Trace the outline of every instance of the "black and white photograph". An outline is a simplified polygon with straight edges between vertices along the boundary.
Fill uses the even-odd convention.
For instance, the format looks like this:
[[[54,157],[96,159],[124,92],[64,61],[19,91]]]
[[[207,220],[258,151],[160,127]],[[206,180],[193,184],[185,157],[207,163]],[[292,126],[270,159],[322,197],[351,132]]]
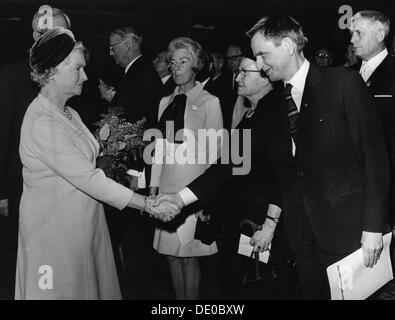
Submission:
[[[0,300],[117,300],[142,301],[142,312],[151,317],[248,316],[251,301],[348,300],[395,300],[395,225],[395,2],[386,0],[65,0],[0,0],[0,207]]]

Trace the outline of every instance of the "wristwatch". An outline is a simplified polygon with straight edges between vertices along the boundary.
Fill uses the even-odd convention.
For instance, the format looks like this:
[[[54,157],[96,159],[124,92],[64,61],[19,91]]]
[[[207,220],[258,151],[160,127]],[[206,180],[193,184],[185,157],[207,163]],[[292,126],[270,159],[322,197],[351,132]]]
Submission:
[[[268,215],[265,217],[271,220],[276,223],[280,222],[279,221],[279,218],[275,218]]]

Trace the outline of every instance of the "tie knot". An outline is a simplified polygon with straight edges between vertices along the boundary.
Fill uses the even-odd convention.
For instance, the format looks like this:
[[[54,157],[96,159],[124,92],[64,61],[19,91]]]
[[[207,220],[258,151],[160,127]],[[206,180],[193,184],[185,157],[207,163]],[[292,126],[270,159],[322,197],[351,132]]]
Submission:
[[[287,83],[284,89],[284,96],[287,97],[291,96],[292,85],[293,84]]]

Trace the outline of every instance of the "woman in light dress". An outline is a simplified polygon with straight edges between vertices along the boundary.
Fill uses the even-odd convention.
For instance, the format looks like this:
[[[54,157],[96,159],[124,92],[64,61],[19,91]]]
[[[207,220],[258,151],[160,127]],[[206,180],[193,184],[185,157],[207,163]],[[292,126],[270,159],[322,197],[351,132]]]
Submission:
[[[56,28],[49,31],[39,38],[31,49],[30,58],[33,79],[40,85],[41,91],[27,109],[21,129],[20,154],[23,166],[23,192],[20,207],[19,238],[15,295],[15,299],[120,299],[121,295],[107,226],[101,201],[120,209],[127,206],[135,208],[144,209],[154,215],[159,215],[160,211],[170,213],[176,209],[169,204],[161,208],[153,208],[150,200],[107,178],[102,170],[95,167],[99,149],[98,143],[83,123],[76,111],[65,105],[68,99],[81,93],[83,82],[88,80],[84,71],[85,63],[82,44],[75,41],[73,34],[68,29]]]
[[[160,160],[153,164],[151,186],[153,191],[159,185],[159,193],[173,193],[179,191],[201,174],[209,167],[211,159],[216,159],[220,151],[220,138],[214,138],[214,146],[211,140],[205,146],[205,138],[198,141],[198,129],[212,129],[219,133],[223,127],[222,114],[218,98],[210,94],[203,89],[203,85],[195,80],[198,64],[198,59],[201,48],[198,43],[189,38],[182,37],[172,40],[168,47],[168,54],[172,75],[177,86],[174,92],[161,100],[158,114],[159,126],[165,139],[161,140],[161,144],[157,144],[155,158]],[[200,240],[194,239],[195,230],[197,219],[203,215],[201,211],[195,212],[183,212],[174,222],[158,226],[155,232],[153,246],[159,253],[167,256],[174,289],[177,299],[197,299],[199,294],[200,272],[198,257],[211,255],[217,253],[217,247],[215,241],[210,245],[203,244]],[[178,141],[177,135],[174,141],[174,134],[183,129],[184,136],[183,141]],[[203,161],[198,162],[198,155],[203,156]],[[191,161],[182,160],[187,158]]]

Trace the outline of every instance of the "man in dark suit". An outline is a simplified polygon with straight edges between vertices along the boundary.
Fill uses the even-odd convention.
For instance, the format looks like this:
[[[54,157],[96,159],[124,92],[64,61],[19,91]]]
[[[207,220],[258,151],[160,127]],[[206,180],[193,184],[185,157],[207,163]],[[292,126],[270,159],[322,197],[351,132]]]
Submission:
[[[3,67],[0,76],[0,114],[1,112],[0,124],[0,213],[7,216],[9,222],[11,233],[11,237],[10,241],[13,252],[13,256],[12,261],[16,261],[18,233],[19,204],[23,187],[22,170],[22,166],[19,154],[19,144],[20,130],[26,109],[37,95],[39,91],[37,84],[31,80],[29,61],[27,56],[23,60],[12,63]],[[70,29],[70,20],[64,12],[56,8],[50,8],[46,11],[41,6],[32,19],[33,39],[36,40],[50,28],[58,26]],[[52,14],[52,26],[41,21],[46,18],[48,14]]]
[[[293,146],[294,162],[297,168],[295,183],[285,188],[287,197],[283,207],[285,217],[284,221],[291,245],[296,254],[303,298],[329,298],[329,288],[325,269],[330,265],[362,246],[363,255],[365,266],[372,267],[378,260],[382,246],[382,234],[388,222],[388,161],[383,128],[373,99],[355,71],[338,68],[319,68],[311,64],[304,58],[303,49],[306,39],[299,23],[290,17],[264,17],[248,33],[251,38],[251,45],[257,60],[257,65],[264,70],[272,81],[283,81],[286,89],[290,89],[286,95],[288,112],[291,104],[297,107],[297,122],[292,124],[292,114],[288,113]],[[257,235],[256,240],[262,241],[264,246],[268,235],[263,232]]]
[[[358,66],[359,71],[369,90],[374,97],[385,128],[387,147],[389,151],[391,172],[392,180],[391,204],[392,213],[395,208],[394,177],[395,169],[395,130],[394,126],[395,108],[395,60],[389,53],[385,45],[385,41],[388,35],[390,28],[390,22],[388,18],[380,12],[367,10],[359,12],[352,18],[350,29],[352,35],[351,42],[355,49],[355,55],[363,60]]]
[[[114,58],[116,64],[125,69],[125,76],[114,97],[112,103],[113,107],[123,107],[126,119],[132,123],[144,117],[147,119],[147,128],[153,127],[157,119],[157,112],[160,100],[163,95],[163,85],[160,80],[150,61],[144,58],[141,53],[142,36],[132,27],[127,26],[116,30],[111,33],[109,40],[110,55]]]
[[[232,116],[234,107],[235,99],[233,92],[232,85],[232,73],[225,70],[225,59],[223,55],[218,52],[212,52],[211,55],[213,63],[212,75],[210,79],[205,86],[205,90],[218,97],[220,101],[222,114],[223,114],[223,123],[225,129],[230,130],[231,128]]]
[[[274,165],[282,192],[282,206],[273,207],[269,217],[275,220],[266,219],[261,230],[254,235],[252,243],[255,250],[267,250],[282,212],[284,212],[284,224],[291,248],[295,254],[302,295],[303,299],[330,299],[329,282],[326,273],[326,268],[362,246],[364,265],[371,268],[377,263],[382,247],[382,234],[385,230],[387,219],[387,201],[389,182],[389,168],[383,127],[372,97],[358,74],[352,70],[341,68],[321,68],[309,63],[304,57],[303,49],[307,40],[299,23],[291,17],[264,17],[247,33],[251,38],[251,46],[257,61],[257,66],[263,70],[271,80],[284,82],[286,100],[279,101],[278,107],[283,109],[283,120],[289,123],[289,128],[282,127],[283,134],[289,135],[287,145],[291,158]],[[193,190],[186,189],[178,194],[164,197],[175,202],[181,207],[196,199]],[[278,148],[284,148],[283,144],[277,143],[267,152],[276,160],[273,156]]]
[[[160,78],[163,84],[164,88],[164,96],[167,96],[173,93],[175,89],[176,85],[172,76],[169,69],[169,63],[167,57],[167,51],[162,51],[157,55],[153,62],[154,67]]]
[[[355,49],[355,53],[362,61],[357,67],[369,90],[374,97],[377,106],[383,122],[385,130],[387,147],[389,154],[389,158],[391,174],[390,203],[390,215],[392,226],[394,225],[395,211],[395,117],[395,59],[391,56],[386,47],[385,41],[390,31],[390,22],[388,18],[380,12],[371,10],[357,12],[351,20],[350,31],[352,36],[351,43]],[[395,282],[392,282],[392,296],[395,297]],[[392,248],[393,262],[395,262],[395,247]]]
[[[141,51],[142,37],[134,28],[127,26],[115,30],[110,34],[109,41],[110,54],[114,59],[116,64],[124,68],[125,74],[111,103],[112,107],[122,107],[127,121],[133,123],[145,117],[146,121],[145,129],[156,127],[159,103],[164,94],[163,85],[151,62],[143,57]],[[115,219],[121,219],[121,223],[110,223],[115,226],[120,225],[121,230],[110,230],[111,234],[122,232],[121,241],[121,246],[126,270],[126,282],[121,283],[124,298],[135,299],[148,299],[152,297],[152,286],[156,280],[152,277],[155,273],[153,262],[155,252],[152,247],[155,223],[148,217],[143,215],[123,213],[120,217],[118,212],[106,216]],[[142,167],[138,165],[136,169],[141,172]],[[148,182],[150,177],[147,173],[145,178]],[[145,166],[145,173],[149,167]]]

